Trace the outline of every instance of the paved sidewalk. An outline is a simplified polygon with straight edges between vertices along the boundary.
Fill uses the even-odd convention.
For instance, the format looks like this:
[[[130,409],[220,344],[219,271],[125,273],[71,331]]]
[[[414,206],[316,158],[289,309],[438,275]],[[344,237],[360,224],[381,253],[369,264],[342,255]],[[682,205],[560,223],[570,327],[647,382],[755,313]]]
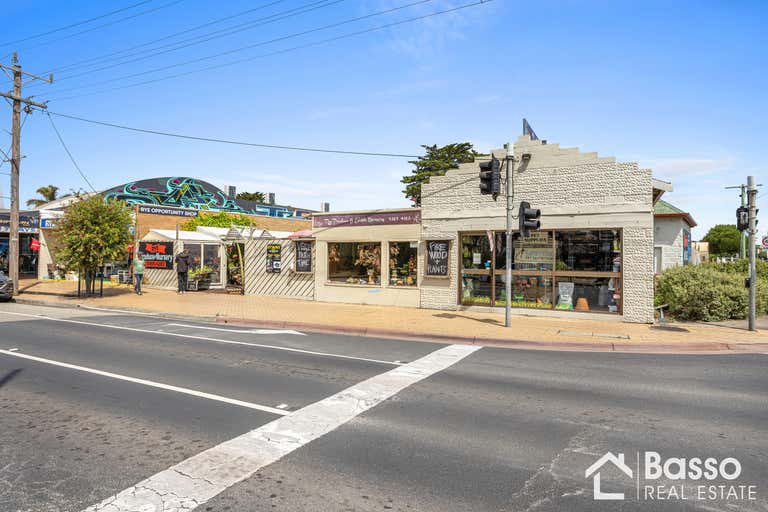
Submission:
[[[195,292],[179,295],[172,291],[149,289],[141,296],[135,295],[130,287],[105,284],[103,297],[77,298],[75,282],[30,282],[22,282],[19,301],[76,306],[109,308],[202,318],[219,322],[376,336],[439,340],[537,348],[555,348],[579,350],[654,351],[705,351],[744,350],[768,352],[768,331],[750,332],[735,325],[717,325],[698,323],[674,323],[666,327],[624,323],[611,320],[550,318],[514,315],[512,329],[505,328],[503,314],[328,303],[255,296],[244,296],[212,292]]]

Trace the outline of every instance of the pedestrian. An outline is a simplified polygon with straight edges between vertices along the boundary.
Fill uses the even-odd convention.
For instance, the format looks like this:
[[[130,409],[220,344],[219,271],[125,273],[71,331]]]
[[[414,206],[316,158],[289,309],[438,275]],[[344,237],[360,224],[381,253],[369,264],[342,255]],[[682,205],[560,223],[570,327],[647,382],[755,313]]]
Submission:
[[[138,252],[133,260],[133,271],[135,292],[139,295],[142,295],[142,288],[141,288],[143,277],[145,264],[143,255]]]
[[[177,273],[178,287],[177,293],[182,294],[186,292],[187,288],[188,271],[190,264],[190,254],[186,248],[175,257]]]

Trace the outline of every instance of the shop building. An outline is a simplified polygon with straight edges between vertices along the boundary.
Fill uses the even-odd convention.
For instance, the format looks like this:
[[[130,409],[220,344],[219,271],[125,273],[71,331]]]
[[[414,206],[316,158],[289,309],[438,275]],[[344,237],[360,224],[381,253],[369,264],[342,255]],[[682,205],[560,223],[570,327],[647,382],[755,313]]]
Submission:
[[[656,273],[660,273],[667,268],[694,263],[701,258],[695,258],[695,248],[691,238],[691,231],[697,224],[690,214],[663,200],[659,200],[654,206],[654,269]]]
[[[37,276],[39,264],[39,248],[40,216],[37,211],[20,211],[19,216],[19,229],[17,234],[19,241],[19,272],[21,276]],[[10,235],[10,210],[0,210],[0,271],[7,274],[9,270]]]
[[[515,230],[512,242],[512,297],[505,297],[506,251],[506,202],[480,193],[478,175],[483,159],[463,164],[423,186],[421,208],[313,215],[313,233],[316,243],[315,295],[317,300],[407,306],[449,310],[475,307],[500,312],[508,300],[519,313],[564,316],[579,314],[603,314],[631,322],[653,322],[654,229],[653,206],[670,186],[653,178],[650,169],[640,169],[636,163],[625,163],[523,136],[514,143],[515,163],[511,174],[514,193],[514,212],[523,200],[542,211],[541,229],[523,240]],[[494,156],[506,162],[507,149],[494,151]]]

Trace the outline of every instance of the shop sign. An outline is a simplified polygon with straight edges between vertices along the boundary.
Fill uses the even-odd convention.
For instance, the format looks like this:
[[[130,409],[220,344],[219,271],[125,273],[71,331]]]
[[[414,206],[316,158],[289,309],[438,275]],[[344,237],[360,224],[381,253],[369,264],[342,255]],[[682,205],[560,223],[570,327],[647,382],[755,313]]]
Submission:
[[[39,232],[39,224],[40,222],[39,213],[35,212],[19,212],[19,233],[35,233]],[[2,212],[0,215],[0,233],[10,233],[10,212]]]
[[[449,252],[450,242],[447,240],[442,240],[438,241],[427,241],[427,268],[426,275],[432,277],[447,277],[449,274]]]
[[[281,244],[268,244],[266,249],[267,253],[267,266],[266,271],[269,273],[279,273],[281,269]]]
[[[196,217],[200,214],[197,210],[183,209],[167,207],[163,207],[150,205],[139,205],[138,209],[138,213],[156,215],[187,217]]]
[[[295,241],[296,257],[296,272],[303,273],[312,273],[312,242],[306,241]]]
[[[690,263],[692,259],[692,253],[691,234],[690,230],[683,230],[683,248],[682,246],[683,254],[683,264],[686,265]]]
[[[59,219],[43,218],[40,222],[40,227],[43,229],[53,229],[57,228],[58,220]]]
[[[313,228],[334,227],[378,226],[383,225],[412,224],[419,224],[421,221],[421,212],[418,210],[408,210],[399,212],[383,212],[373,213],[351,214],[317,215],[313,216]]]
[[[173,242],[150,242],[140,241],[138,252],[144,256],[145,269],[158,269],[169,270],[173,269]]]

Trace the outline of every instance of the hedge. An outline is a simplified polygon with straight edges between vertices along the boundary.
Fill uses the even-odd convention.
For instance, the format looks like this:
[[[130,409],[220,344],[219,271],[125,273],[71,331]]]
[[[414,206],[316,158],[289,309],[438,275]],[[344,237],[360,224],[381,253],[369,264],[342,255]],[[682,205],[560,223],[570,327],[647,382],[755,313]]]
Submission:
[[[685,320],[719,321],[730,319],[746,319],[748,303],[748,291],[744,286],[746,270],[740,272],[740,261],[730,264],[709,264],[680,266],[667,269],[656,279],[655,300],[656,305],[669,304],[668,313],[678,319]],[[758,315],[768,313],[768,265],[758,271],[757,308]]]

